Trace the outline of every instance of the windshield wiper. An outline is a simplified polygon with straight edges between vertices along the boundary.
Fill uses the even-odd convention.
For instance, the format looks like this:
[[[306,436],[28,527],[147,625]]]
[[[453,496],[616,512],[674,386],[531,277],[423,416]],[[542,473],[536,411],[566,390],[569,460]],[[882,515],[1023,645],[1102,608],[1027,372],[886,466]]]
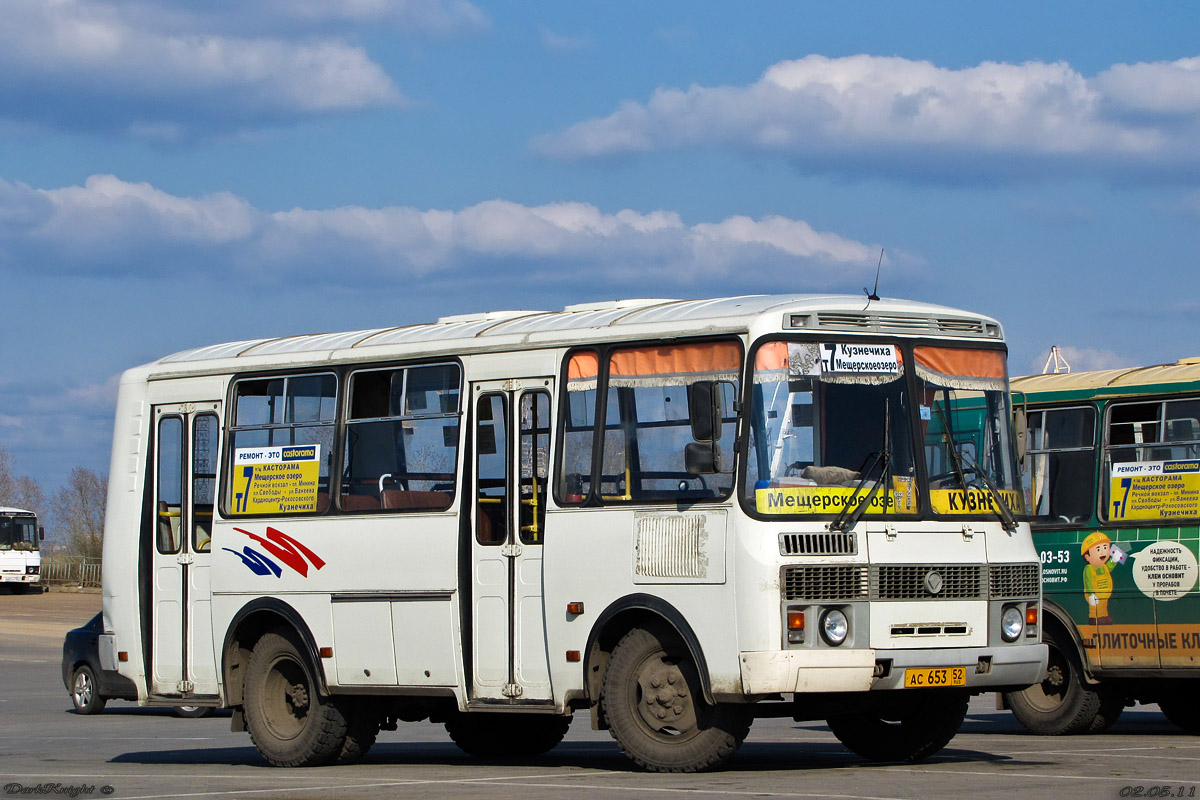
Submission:
[[[1018,525],[1014,515],[992,480],[984,470],[964,453],[962,457],[970,461],[968,465],[983,483],[992,497],[996,512],[1002,522],[1003,529],[1010,532],[1016,529]]]
[[[883,431],[883,445],[864,474],[868,474],[879,465],[880,469],[879,475],[873,482],[862,503],[851,508],[863,487],[864,481],[859,482],[843,508],[829,525],[830,530],[844,532],[852,529],[863,515],[878,492],[884,480],[887,476],[892,454],[890,447],[890,412],[888,402],[885,400],[885,409]]]
[[[946,409],[949,400],[944,396],[943,402],[938,408],[948,445],[947,449],[965,497],[970,488],[979,488],[966,481],[963,462],[968,461],[967,465],[975,476],[982,481],[992,498],[995,511],[1001,520],[1003,529],[1010,532],[1016,529],[1018,524],[1015,517],[992,480],[980,466],[964,452],[959,450]]]

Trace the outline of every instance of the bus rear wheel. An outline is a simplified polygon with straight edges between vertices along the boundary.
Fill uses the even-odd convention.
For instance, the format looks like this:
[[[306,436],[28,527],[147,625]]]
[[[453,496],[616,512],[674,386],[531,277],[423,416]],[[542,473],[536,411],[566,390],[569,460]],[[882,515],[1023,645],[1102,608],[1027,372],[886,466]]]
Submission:
[[[705,701],[698,672],[687,648],[677,635],[663,628],[634,628],[625,635],[616,646],[604,677],[601,702],[613,736],[630,759],[647,770],[658,772],[694,772],[715,768],[732,757],[748,733],[752,717],[745,707],[729,704],[712,705]]]
[[[264,635],[255,645],[248,663],[244,692],[245,718],[247,728],[256,747],[267,761],[275,766],[293,767],[324,765],[339,755],[345,741],[347,726],[345,716],[333,700],[320,694],[313,670],[294,632],[281,628]]]
[[[329,763],[336,765],[344,765],[356,763],[362,759],[374,744],[380,730],[380,720],[378,711],[372,706],[372,700],[361,699],[341,700],[341,706],[346,722],[346,735],[339,751]]]
[[[843,745],[860,756],[879,762],[919,761],[941,750],[957,733],[967,712],[969,697],[968,693],[948,690],[935,690],[935,694],[921,694],[914,692],[893,698],[890,707],[877,712],[860,712],[832,717],[827,720],[830,729]]]
[[[1088,732],[1095,726],[1102,729],[1104,722],[1096,724],[1106,697],[1086,684],[1079,659],[1069,641],[1063,641],[1063,636],[1048,626],[1043,633],[1043,642],[1048,648],[1047,674],[1043,681],[1018,692],[1006,693],[1005,698],[1016,719],[1028,730],[1038,735],[1067,735]],[[1121,709],[1108,705],[1108,714],[1114,722]]]

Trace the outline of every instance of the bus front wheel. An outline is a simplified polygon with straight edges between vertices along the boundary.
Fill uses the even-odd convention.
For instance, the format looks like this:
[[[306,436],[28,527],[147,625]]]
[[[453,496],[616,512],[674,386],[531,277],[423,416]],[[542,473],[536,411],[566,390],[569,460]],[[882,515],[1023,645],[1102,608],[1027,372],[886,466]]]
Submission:
[[[629,758],[644,768],[656,772],[694,772],[715,768],[732,757],[748,733],[752,717],[745,707],[729,704],[712,705],[705,701],[698,672],[687,648],[677,635],[664,628],[634,628],[621,639],[614,650],[604,678],[601,701],[612,734]]]
[[[1188,733],[1200,734],[1200,720],[1197,716],[1197,706],[1200,702],[1200,689],[1192,687],[1188,690],[1182,689],[1172,693],[1169,697],[1160,698],[1159,703],[1160,709],[1169,721]]]
[[[266,634],[256,643],[248,663],[244,691],[244,702],[246,726],[256,747],[271,765],[288,767],[313,766],[327,763],[339,755],[346,737],[347,722],[340,708],[328,697],[321,696],[311,667],[295,634],[287,629],[280,628]]]
[[[915,692],[894,698],[889,707],[876,712],[860,712],[832,717],[827,720],[830,729],[845,747],[863,757],[879,762],[919,761],[941,750],[957,733],[967,712],[969,697],[965,692],[940,689],[924,695]]]
[[[1105,704],[1106,698],[1085,683],[1081,664],[1073,646],[1050,626],[1043,631],[1043,642],[1048,648],[1047,674],[1043,681],[1018,692],[1006,693],[1005,698],[1016,719],[1028,730],[1038,735],[1067,735],[1087,732],[1105,725],[1096,721],[1101,717],[1102,705],[1106,705],[1105,721],[1114,720],[1124,703],[1115,708],[1113,703]]]

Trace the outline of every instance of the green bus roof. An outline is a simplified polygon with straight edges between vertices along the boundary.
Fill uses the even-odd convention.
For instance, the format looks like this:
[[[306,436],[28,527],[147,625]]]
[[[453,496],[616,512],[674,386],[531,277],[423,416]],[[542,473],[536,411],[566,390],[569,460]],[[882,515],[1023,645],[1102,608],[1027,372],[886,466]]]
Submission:
[[[1011,391],[1022,393],[1031,402],[1039,402],[1153,395],[1200,390],[1200,358],[1187,358],[1172,364],[1071,373],[1056,373],[1017,377],[1011,380]]]

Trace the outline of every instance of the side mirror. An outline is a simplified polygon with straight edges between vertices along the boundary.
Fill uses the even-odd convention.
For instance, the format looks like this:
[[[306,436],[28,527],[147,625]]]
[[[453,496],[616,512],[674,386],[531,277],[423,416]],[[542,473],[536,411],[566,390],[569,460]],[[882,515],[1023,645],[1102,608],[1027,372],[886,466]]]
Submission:
[[[40,540],[43,541],[45,540],[45,531],[43,526],[39,526],[38,531]]]
[[[720,383],[715,381],[699,381],[688,385],[688,399],[689,415],[693,439],[698,442],[711,442],[720,438],[722,416]]]
[[[721,460],[721,447],[716,441],[710,442],[696,442],[687,444],[684,451],[685,469],[691,475],[714,474],[720,472]]]

